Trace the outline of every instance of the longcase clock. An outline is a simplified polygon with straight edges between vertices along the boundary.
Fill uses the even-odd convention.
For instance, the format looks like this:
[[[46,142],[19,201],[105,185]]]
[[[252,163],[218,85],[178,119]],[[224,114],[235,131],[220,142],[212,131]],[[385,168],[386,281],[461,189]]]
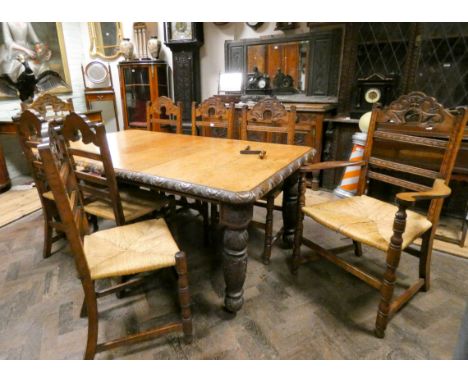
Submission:
[[[182,103],[183,111],[183,121],[190,121],[191,117],[191,105],[192,101],[201,102],[201,89],[200,66],[199,50],[203,43],[203,23],[187,22],[167,22],[165,25],[165,45],[171,49],[173,56],[173,76],[174,100]]]

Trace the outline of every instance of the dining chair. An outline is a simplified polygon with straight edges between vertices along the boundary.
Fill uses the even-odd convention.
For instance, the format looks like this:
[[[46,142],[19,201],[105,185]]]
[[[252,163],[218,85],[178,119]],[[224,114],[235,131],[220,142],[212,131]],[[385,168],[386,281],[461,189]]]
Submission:
[[[272,98],[266,98],[256,103],[250,110],[245,105],[242,110],[240,136],[241,140],[255,140],[263,142],[295,144],[295,134],[296,110],[295,106],[290,106],[289,112],[279,100]],[[279,185],[260,200],[255,205],[266,208],[266,223],[254,221],[253,224],[265,230],[265,238],[262,259],[265,264],[270,263],[272,245],[281,235],[281,231],[273,238],[273,217],[275,209],[281,210],[281,201],[275,204],[275,199],[281,195],[281,185]]]
[[[156,100],[147,102],[146,114],[147,120],[147,128],[149,131],[166,132],[170,132],[174,126],[176,134],[183,134],[182,125],[182,103],[180,102],[175,103],[169,98],[165,96],[160,96]]]
[[[168,199],[158,194],[137,188],[126,187],[122,188],[118,185],[106,136],[105,126],[101,123],[92,123],[83,116],[71,112],[65,119],[63,127],[59,128],[59,135],[63,137],[67,146],[67,150],[77,178],[79,182],[78,184],[85,198],[85,211],[90,215],[108,220],[114,220],[120,226],[160,211],[168,205]],[[93,160],[95,164],[93,168],[82,165],[83,160]],[[47,196],[51,196],[50,192]]]
[[[227,106],[219,97],[210,97],[197,106],[196,102],[192,102],[192,111],[191,115],[192,127],[192,135],[223,137],[230,139],[234,139],[234,132],[235,112],[234,103],[232,102]]]
[[[61,224],[60,218],[54,201],[44,196],[50,189],[45,177],[43,165],[37,151],[37,146],[48,138],[42,138],[43,133],[49,129],[49,124],[36,110],[25,110],[21,115],[17,125],[17,131],[21,147],[30,169],[33,180],[35,184],[42,207],[44,222],[44,233],[43,256],[45,258],[51,256],[52,244],[60,239],[65,237]]]
[[[150,339],[155,336],[177,331],[182,331],[187,342],[192,342],[192,324],[188,283],[186,255],[180,251],[163,219],[153,219],[100,231],[87,235],[88,229],[84,206],[74,167],[70,161],[64,160],[60,148],[52,143],[44,143],[37,146],[44,166],[44,171],[61,219],[61,227],[67,236],[83,288],[85,297],[82,315],[88,316],[88,332],[86,349],[84,355],[84,359],[93,359],[96,353],[108,350],[123,345]],[[181,319],[146,331],[101,343],[98,343],[98,310],[97,299],[142,281],[138,278],[101,290],[95,290],[95,284],[97,280],[141,274],[146,272],[175,267],[178,277],[178,295],[181,308]]]
[[[231,139],[235,138],[234,130],[235,126],[235,113],[234,102],[230,102],[228,106],[218,97],[214,96],[205,100],[197,106],[197,102],[192,102],[192,111],[191,115],[192,129],[192,135],[197,135],[209,137],[215,137]],[[219,219],[219,214],[217,204],[211,203],[211,226],[215,227]],[[204,222],[205,224],[205,233],[209,231],[209,218],[207,215]],[[208,214],[207,206],[202,204],[202,214]],[[209,240],[206,236],[205,241]]]
[[[325,162],[307,165],[302,168],[299,182],[300,197],[292,260],[292,271],[296,273],[300,264],[307,261],[300,253],[301,244],[307,245],[317,254],[356,276],[380,292],[380,297],[374,334],[380,338],[384,337],[389,320],[420,290],[428,291],[430,286],[430,270],[433,241],[444,199],[450,194],[449,182],[468,117],[466,106],[452,110],[446,109],[433,98],[418,91],[399,97],[387,107],[377,105],[373,108],[363,160],[359,162]],[[303,237],[303,216],[311,217],[315,222],[352,239],[355,255],[362,256],[362,243],[386,253],[386,268],[381,279],[338,256],[339,250],[328,250]],[[309,206],[305,204],[305,175],[311,171],[342,167],[357,166],[360,171],[357,196]],[[394,293],[402,251],[419,258],[419,276],[416,282],[395,298]],[[366,191],[383,184],[386,197],[395,189],[395,204],[367,195]],[[417,238],[423,239],[419,250],[411,245]],[[426,201],[417,211],[410,210],[416,203]]]

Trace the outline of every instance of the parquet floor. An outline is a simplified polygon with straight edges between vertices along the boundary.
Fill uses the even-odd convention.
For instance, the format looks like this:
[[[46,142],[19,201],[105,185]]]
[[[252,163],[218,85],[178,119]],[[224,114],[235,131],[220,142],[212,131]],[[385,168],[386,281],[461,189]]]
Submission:
[[[195,336],[193,345],[185,345],[178,335],[168,335],[151,341],[98,354],[97,359],[393,359],[451,359],[456,344],[460,322],[468,295],[468,262],[464,259],[437,253],[433,255],[433,281],[431,291],[416,296],[390,323],[385,340],[379,340],[372,335],[378,300],[378,292],[328,262],[319,261],[303,266],[296,277],[290,274],[285,260],[291,252],[275,246],[270,267],[259,262],[263,237],[262,231],[251,229],[249,245],[250,255],[245,291],[245,306],[235,319],[222,310],[223,281],[220,258],[215,247],[203,248],[201,219],[189,212],[180,214],[170,224],[181,248],[188,253]],[[59,243],[57,252],[49,259],[42,259],[42,217],[40,211],[0,229],[0,359],[80,359],[85,347],[87,320],[78,318],[83,296],[80,283],[76,276],[73,260],[67,246]],[[127,332],[132,332],[174,315],[177,308],[173,274],[165,270],[149,276],[147,285],[123,299],[108,296],[100,300],[101,322],[99,330],[101,338],[110,339]],[[338,235],[319,229],[314,223],[306,221],[306,236],[330,247],[345,243]],[[408,284],[417,274],[416,260],[405,255],[398,272],[401,284]],[[365,256],[354,261],[374,260],[369,269],[381,272],[384,262],[383,256],[365,246]],[[282,221],[278,213],[275,220],[277,225]],[[257,217],[264,213],[256,211]]]

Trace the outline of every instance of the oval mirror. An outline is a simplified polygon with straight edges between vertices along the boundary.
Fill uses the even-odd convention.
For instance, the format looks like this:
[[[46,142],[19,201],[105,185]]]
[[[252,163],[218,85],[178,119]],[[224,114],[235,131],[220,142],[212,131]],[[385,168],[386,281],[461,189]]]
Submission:
[[[122,38],[122,28],[120,22],[94,22],[88,23],[90,38],[90,55],[93,57],[98,57],[109,60],[116,59],[121,54],[119,46]]]

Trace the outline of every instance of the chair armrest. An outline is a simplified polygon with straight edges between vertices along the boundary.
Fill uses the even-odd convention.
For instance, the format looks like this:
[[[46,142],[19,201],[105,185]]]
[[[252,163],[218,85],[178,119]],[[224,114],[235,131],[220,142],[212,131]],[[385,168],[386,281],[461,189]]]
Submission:
[[[364,161],[327,161],[323,162],[320,162],[312,164],[308,164],[301,167],[300,171],[303,172],[309,172],[323,170],[338,168],[340,168],[350,166],[359,166],[361,167],[365,165]]]
[[[398,193],[396,196],[397,201],[401,202],[412,203],[421,200],[425,200],[440,199],[448,197],[451,193],[451,189],[446,185],[444,179],[435,179],[432,189],[427,191],[417,192],[410,192]]]

